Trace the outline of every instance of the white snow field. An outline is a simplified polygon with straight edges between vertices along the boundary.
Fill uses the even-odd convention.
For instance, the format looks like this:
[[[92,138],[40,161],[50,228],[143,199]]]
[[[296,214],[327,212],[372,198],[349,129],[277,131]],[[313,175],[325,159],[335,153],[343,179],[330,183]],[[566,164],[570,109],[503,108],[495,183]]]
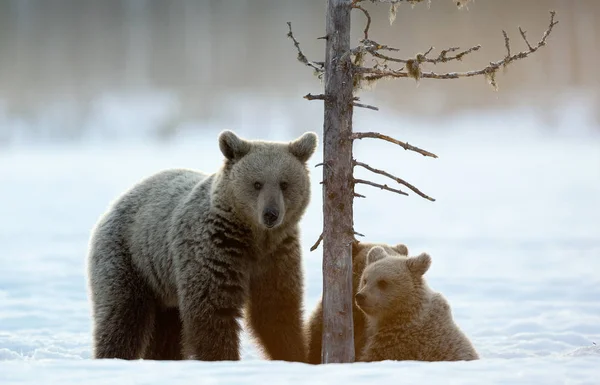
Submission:
[[[85,275],[87,244],[92,226],[113,199],[137,181],[164,168],[181,167],[215,171],[221,162],[216,129],[206,129],[162,145],[136,140],[82,144],[35,144],[11,146],[0,150],[0,384],[254,384],[265,383],[354,384],[600,384],[600,305],[600,134],[570,126],[553,132],[521,114],[506,114],[450,120],[433,131],[424,123],[369,115],[364,122],[359,118],[354,129],[372,130],[373,119],[377,119],[376,129],[437,153],[439,159],[425,158],[388,143],[367,139],[356,143],[356,158],[376,167],[388,169],[437,199],[431,203],[411,193],[409,198],[361,185],[356,190],[368,197],[355,203],[355,228],[370,241],[407,244],[412,255],[427,250],[434,260],[427,277],[431,286],[448,296],[456,321],[472,340],[483,358],[479,361],[450,363],[388,362],[314,366],[264,360],[250,338],[244,337],[242,362],[158,362],[91,359],[91,322]],[[312,203],[302,222],[307,315],[321,295],[321,248],[312,253],[308,250],[321,232],[321,169],[312,167],[322,159],[321,148],[310,162],[314,184]],[[284,131],[272,136],[288,140],[298,136]],[[237,132],[249,138],[257,138],[249,128]],[[356,169],[361,176],[369,176],[364,170]]]

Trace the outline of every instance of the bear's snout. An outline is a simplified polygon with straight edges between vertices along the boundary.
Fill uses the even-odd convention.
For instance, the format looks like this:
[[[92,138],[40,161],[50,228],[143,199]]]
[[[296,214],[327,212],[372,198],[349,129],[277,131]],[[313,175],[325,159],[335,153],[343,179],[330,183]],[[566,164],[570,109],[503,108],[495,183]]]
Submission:
[[[266,227],[271,228],[275,225],[279,217],[279,210],[276,208],[266,208],[263,213],[263,220]]]
[[[355,295],[355,299],[358,306],[364,305],[365,297],[364,293],[360,292],[359,292]]]

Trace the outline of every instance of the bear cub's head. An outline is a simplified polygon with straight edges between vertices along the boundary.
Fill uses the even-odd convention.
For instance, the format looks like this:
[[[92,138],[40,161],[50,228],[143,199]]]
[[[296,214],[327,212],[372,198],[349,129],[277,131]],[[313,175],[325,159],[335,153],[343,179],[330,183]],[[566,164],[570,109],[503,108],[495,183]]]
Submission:
[[[355,297],[356,304],[367,316],[373,318],[396,317],[411,318],[411,314],[418,309],[423,302],[427,292],[427,288],[423,276],[431,266],[431,257],[426,253],[411,257],[407,257],[389,254],[384,248],[377,246],[371,249],[367,256],[367,265],[362,274],[359,290]]]
[[[401,243],[390,245],[385,243],[365,242],[360,242],[356,240],[352,243],[353,287],[353,292],[356,293],[360,285],[362,273],[367,263],[367,255],[372,248],[377,246],[381,247],[391,256],[401,256],[408,257],[408,250],[407,246]]]
[[[287,223],[296,224],[305,211],[310,201],[310,182],[307,162],[313,154],[317,146],[317,134],[308,131],[292,142],[279,142],[256,140],[244,140],[231,131],[223,131],[219,137],[219,147],[225,158],[225,166],[223,170],[223,180],[235,210],[251,224],[266,230],[277,228]]]

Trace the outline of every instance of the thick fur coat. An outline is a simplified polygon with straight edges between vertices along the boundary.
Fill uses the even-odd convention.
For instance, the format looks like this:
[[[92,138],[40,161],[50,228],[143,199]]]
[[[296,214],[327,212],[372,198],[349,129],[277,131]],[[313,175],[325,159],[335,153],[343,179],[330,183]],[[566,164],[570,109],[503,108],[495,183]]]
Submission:
[[[94,351],[95,358],[233,360],[240,360],[240,318],[244,317],[250,329],[270,359],[302,362],[305,358],[305,342],[302,330],[303,275],[298,224],[310,201],[310,181],[306,163],[315,151],[317,140],[315,133],[308,133],[289,143],[244,140],[228,130],[219,135],[219,147],[225,158],[222,168],[213,174],[181,169],[163,171],[140,182],[116,200],[98,222],[91,237],[88,259],[89,291],[92,303]]]
[[[362,274],[359,290],[355,297],[356,303],[366,316],[367,324],[366,345],[357,360],[362,361],[403,360],[430,361],[447,361],[474,360],[479,358],[471,342],[454,322],[449,304],[442,294],[432,291],[427,284],[423,276],[431,264],[431,257],[425,253],[415,257],[399,258],[388,253],[381,247],[373,247],[367,256],[367,265]]]

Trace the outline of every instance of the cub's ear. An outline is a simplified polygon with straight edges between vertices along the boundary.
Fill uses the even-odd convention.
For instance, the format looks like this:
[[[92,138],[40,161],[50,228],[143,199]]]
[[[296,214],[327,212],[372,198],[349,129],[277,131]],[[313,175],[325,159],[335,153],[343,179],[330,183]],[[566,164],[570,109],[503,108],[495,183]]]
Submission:
[[[397,251],[400,255],[407,256],[408,256],[408,249],[406,245],[399,243],[392,247],[395,251]]]
[[[407,267],[413,275],[418,276],[423,276],[427,272],[430,267],[431,263],[431,258],[429,254],[425,253],[421,253],[421,254],[415,257],[411,257],[406,260]]]
[[[224,130],[219,136],[219,146],[222,153],[228,160],[235,161],[240,159],[247,154],[250,150],[251,145],[248,141],[244,140],[237,136],[234,132],[228,130]]]
[[[367,264],[368,265],[378,261],[388,256],[387,255],[387,254],[382,246],[374,246],[374,247],[370,249],[368,253],[366,258]]]
[[[307,162],[309,158],[313,155],[317,146],[317,135],[313,132],[306,132],[299,138],[289,143],[288,147],[290,152],[303,163]]]

